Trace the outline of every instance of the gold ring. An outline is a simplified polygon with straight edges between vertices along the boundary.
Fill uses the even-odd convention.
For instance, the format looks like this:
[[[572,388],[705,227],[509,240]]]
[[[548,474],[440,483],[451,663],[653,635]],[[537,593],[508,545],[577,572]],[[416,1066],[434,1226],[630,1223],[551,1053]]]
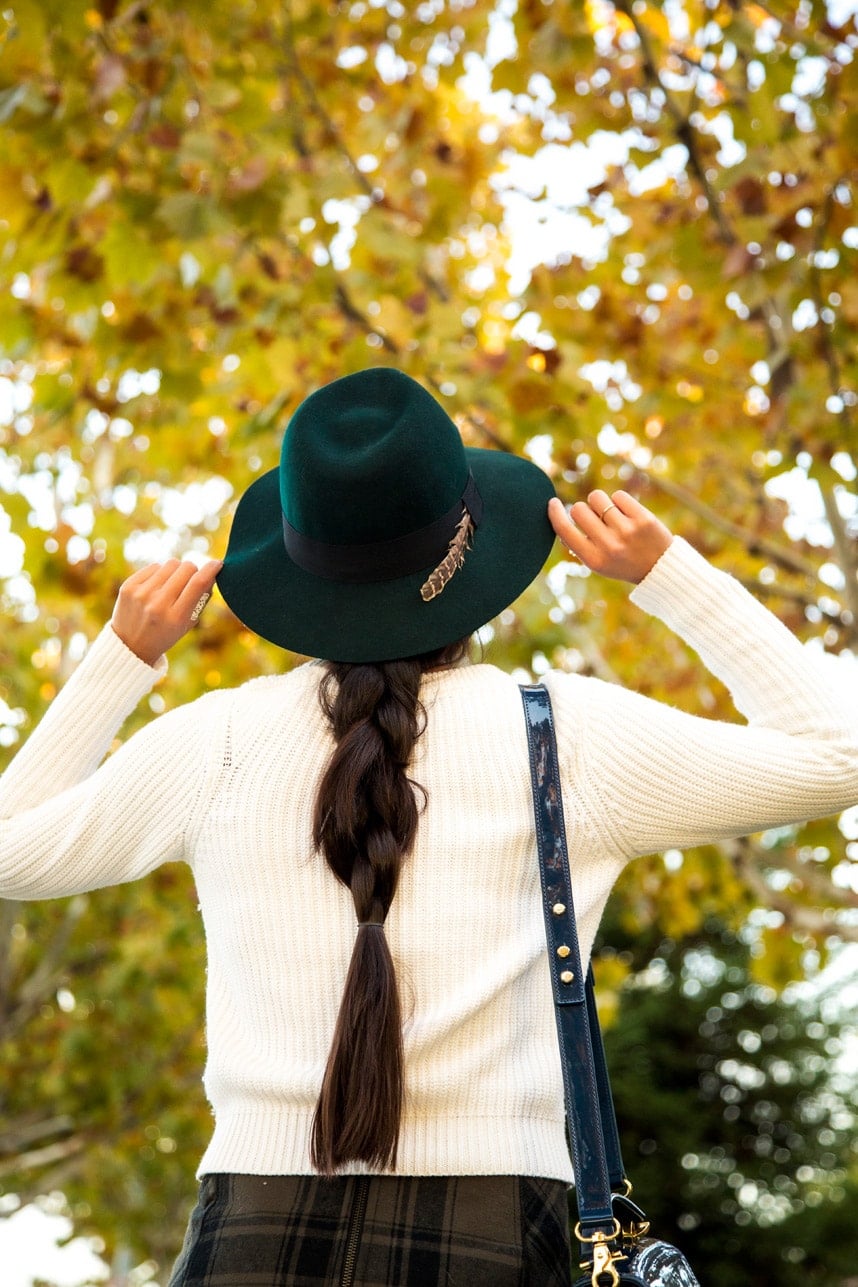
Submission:
[[[601,519],[604,520],[605,516],[610,510],[620,508],[613,502],[603,510],[600,516]]]

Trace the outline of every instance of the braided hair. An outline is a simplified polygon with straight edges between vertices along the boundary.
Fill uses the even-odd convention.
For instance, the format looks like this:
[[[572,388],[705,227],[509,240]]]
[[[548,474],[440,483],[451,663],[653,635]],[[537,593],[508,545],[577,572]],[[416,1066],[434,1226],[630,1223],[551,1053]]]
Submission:
[[[395,1168],[403,1095],[403,1050],[401,1008],[394,967],[383,926],[397,888],[402,863],[414,845],[419,813],[416,792],[426,793],[406,775],[415,743],[425,726],[425,712],[418,698],[423,672],[460,661],[467,651],[467,639],[414,658],[369,664],[327,663],[319,693],[337,743],[316,791],[312,836],[336,878],[350,889],[359,926],[312,1127],[311,1160],[317,1171],[331,1176],[349,1161],[362,1161],[380,1170]]]

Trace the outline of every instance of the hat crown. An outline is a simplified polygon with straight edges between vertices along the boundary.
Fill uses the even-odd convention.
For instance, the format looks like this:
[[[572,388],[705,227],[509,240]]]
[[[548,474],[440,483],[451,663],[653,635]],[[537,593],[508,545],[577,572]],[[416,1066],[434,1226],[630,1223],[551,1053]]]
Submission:
[[[283,437],[280,472],[280,490],[283,512],[289,524],[304,536],[336,545],[364,544],[393,539],[427,527],[450,509],[460,497],[468,477],[468,463],[457,428],[440,404],[418,382],[391,368],[376,368],[341,378],[311,394],[296,410]]]

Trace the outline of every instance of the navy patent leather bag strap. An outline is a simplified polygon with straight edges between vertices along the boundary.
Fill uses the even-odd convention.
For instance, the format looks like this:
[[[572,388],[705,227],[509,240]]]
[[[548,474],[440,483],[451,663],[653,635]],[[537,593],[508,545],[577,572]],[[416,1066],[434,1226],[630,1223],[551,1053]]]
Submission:
[[[521,686],[526,721],[545,927],[563,1077],[565,1101],[581,1232],[590,1237],[599,1230],[609,1234],[615,1227],[611,1206],[611,1191],[622,1186],[625,1178],[603,1044],[595,1004],[592,971],[582,972],[569,869],[558,762],[550,698],[543,685]]]

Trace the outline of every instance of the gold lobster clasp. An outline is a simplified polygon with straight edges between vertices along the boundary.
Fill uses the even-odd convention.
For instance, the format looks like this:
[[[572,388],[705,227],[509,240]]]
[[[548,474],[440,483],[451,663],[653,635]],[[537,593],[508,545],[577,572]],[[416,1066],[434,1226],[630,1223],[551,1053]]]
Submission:
[[[615,1261],[622,1258],[621,1254],[612,1252],[610,1247],[606,1243],[600,1242],[593,1245],[593,1264],[591,1281],[592,1287],[619,1287],[620,1280]]]
[[[616,1266],[617,1261],[626,1258],[621,1251],[612,1249],[610,1243],[620,1235],[621,1230],[619,1222],[615,1217],[613,1232],[609,1235],[601,1231],[589,1236],[584,1234],[579,1223],[575,1227],[575,1234],[579,1240],[592,1246],[592,1268],[590,1261],[583,1262],[580,1268],[591,1271],[591,1287],[620,1287],[620,1279]]]

